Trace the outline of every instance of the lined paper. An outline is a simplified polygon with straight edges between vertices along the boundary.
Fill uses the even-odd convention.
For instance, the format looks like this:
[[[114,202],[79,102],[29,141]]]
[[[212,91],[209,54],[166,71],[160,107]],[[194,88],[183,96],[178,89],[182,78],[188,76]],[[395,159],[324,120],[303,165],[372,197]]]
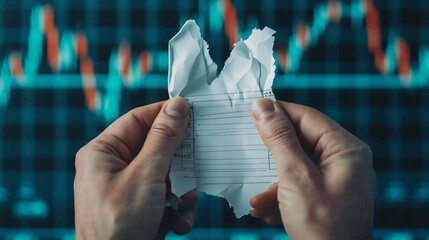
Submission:
[[[262,141],[252,120],[251,109],[253,101],[261,97],[261,92],[247,92],[236,98],[230,98],[230,94],[218,94],[187,97],[192,110],[187,130],[184,139],[178,148],[172,160],[171,171],[175,177],[172,181],[178,181],[195,182],[198,190],[217,196],[223,196],[222,192],[228,187],[242,188],[244,184],[249,185],[256,189],[266,190],[266,186],[277,181],[277,176],[274,161],[271,154]],[[273,98],[272,91],[266,91],[264,96]],[[234,101],[234,109],[230,106]],[[230,203],[237,200],[228,200]],[[235,206],[236,210],[241,206]]]

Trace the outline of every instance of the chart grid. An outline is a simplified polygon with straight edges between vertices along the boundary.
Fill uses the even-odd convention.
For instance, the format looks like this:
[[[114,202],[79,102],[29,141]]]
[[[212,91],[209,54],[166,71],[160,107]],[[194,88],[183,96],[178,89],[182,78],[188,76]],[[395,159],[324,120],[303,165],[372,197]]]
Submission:
[[[168,40],[175,35],[186,20],[195,19],[210,47],[210,54],[220,71],[231,50],[233,40],[246,39],[253,28],[269,27],[276,30],[274,50],[277,68],[273,88],[276,99],[307,105],[317,109],[338,122],[346,129],[366,142],[372,148],[377,179],[375,206],[374,239],[429,239],[429,86],[429,30],[429,1],[425,0],[350,0],[338,1],[316,0],[289,1],[273,0],[223,0],[143,1],[121,0],[116,1],[82,0],[69,1],[57,0],[36,1],[24,0],[14,1],[0,0],[0,238],[29,236],[39,240],[55,236],[73,239],[74,216],[73,203],[74,158],[77,151],[119,116],[136,107],[167,99]],[[273,229],[259,220],[248,217],[236,220],[226,201],[200,194],[197,210],[196,231],[188,238],[195,239],[213,229],[220,238],[231,239],[235,236],[245,236],[246,231],[260,238],[281,230],[277,227]]]

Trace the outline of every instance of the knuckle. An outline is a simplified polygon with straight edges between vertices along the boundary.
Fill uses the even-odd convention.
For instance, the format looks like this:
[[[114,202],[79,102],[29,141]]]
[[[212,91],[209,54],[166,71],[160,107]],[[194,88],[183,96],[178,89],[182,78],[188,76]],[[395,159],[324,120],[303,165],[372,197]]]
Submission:
[[[370,146],[365,143],[361,143],[363,144],[360,146],[363,157],[361,158],[362,160],[362,164],[364,165],[363,169],[365,172],[368,179],[372,185],[375,185],[376,181],[377,181],[375,172],[373,166],[373,155]]]
[[[301,165],[296,165],[292,166],[290,165],[286,165],[282,170],[283,174],[291,181],[295,183],[300,183],[300,184],[307,181],[307,180],[311,178],[309,171],[308,172],[307,168],[301,167]]]
[[[290,190],[302,192],[304,194],[310,194],[318,185],[317,181],[317,177],[314,172],[307,167],[301,164],[292,166],[291,165],[287,166],[281,170],[282,174],[282,190]],[[288,189],[284,189],[285,186],[284,182],[290,183],[285,185]]]
[[[155,167],[151,166],[153,167],[147,167],[141,170],[141,178],[143,182],[150,184],[165,184],[165,176],[161,174],[159,174],[160,170],[159,169],[155,169]]]
[[[154,123],[156,124],[152,125],[151,132],[153,135],[162,139],[167,139],[176,140],[180,138],[182,134],[181,133],[178,129],[173,127],[168,124],[164,123]]]
[[[295,130],[293,126],[291,125],[284,125],[280,126],[268,127],[264,134],[264,138],[268,141],[271,142],[276,143],[289,139],[293,138],[295,135]]]
[[[365,143],[362,143],[362,144],[358,146],[358,152],[359,150],[361,157],[362,155],[361,160],[362,164],[366,165],[368,167],[372,168],[373,161],[373,157],[371,148]]]
[[[362,146],[362,150],[368,157],[368,159],[372,160],[372,155],[373,157],[372,151],[370,147],[370,146],[365,143],[363,143]]]
[[[81,147],[83,148],[79,149],[75,156],[75,167],[76,171],[81,168],[81,166],[84,161],[86,153],[85,147]]]
[[[313,221],[318,222],[322,221],[324,219],[328,219],[331,213],[332,213],[332,209],[327,205],[329,204],[315,204],[311,207],[309,207],[309,212],[308,210],[307,218],[310,223],[313,219]]]
[[[348,151],[352,154],[357,155],[355,156],[360,156],[359,159],[358,163],[368,168],[368,167],[372,168],[373,160],[373,156],[371,148],[364,142],[360,140],[358,140],[358,142],[353,143],[355,144],[350,144],[349,150]]]

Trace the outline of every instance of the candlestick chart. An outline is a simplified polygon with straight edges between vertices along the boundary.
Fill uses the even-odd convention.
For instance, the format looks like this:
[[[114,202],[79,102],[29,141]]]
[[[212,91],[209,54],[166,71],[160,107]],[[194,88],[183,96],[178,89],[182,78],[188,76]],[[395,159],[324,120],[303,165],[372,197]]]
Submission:
[[[60,0],[40,1],[22,0],[18,1],[0,0],[0,217],[0,238],[17,239],[73,239],[73,196],[74,158],[76,151],[123,114],[136,107],[168,98],[167,90],[168,58],[168,40],[175,35],[186,20],[194,18],[209,46],[210,54],[220,71],[235,43],[248,37],[253,29],[268,26],[276,31],[273,53],[276,67],[273,89],[277,99],[308,105],[321,111],[367,143],[373,151],[377,182],[375,205],[374,239],[427,239],[429,235],[429,128],[427,123],[429,118],[429,14],[429,2],[422,0],[409,1],[401,0],[384,1],[380,0],[307,0],[297,1],[261,0],[221,0],[145,1],[120,0],[116,1],[85,0],[67,1]],[[249,236],[253,239],[274,239],[286,237],[280,228],[269,228],[263,222],[247,217],[236,221],[226,202],[201,194],[197,209],[199,222],[187,239],[201,239],[210,228],[218,238],[232,239]]]

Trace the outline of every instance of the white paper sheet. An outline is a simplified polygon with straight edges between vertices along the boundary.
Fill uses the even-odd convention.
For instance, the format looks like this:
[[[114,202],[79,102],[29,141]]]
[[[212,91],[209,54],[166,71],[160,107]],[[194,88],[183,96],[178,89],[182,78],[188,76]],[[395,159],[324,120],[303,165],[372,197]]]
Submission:
[[[270,153],[260,138],[251,117],[251,107],[255,99],[263,97],[274,98],[271,88],[275,73],[275,68],[273,55],[274,31],[266,26],[263,30],[255,29],[247,40],[236,43],[220,75],[216,78],[217,67],[210,57],[207,44],[201,37],[199,29],[194,20],[188,20],[180,31],[169,42],[169,62],[168,89],[170,97],[181,96],[187,98],[192,110],[191,116],[185,138],[173,158],[169,176],[172,184],[172,192],[177,196],[181,196],[193,188],[211,195],[225,198],[233,208],[236,216],[240,217],[249,213],[251,207],[249,202],[251,197],[267,189],[269,185],[277,181],[277,176],[274,162]]]

